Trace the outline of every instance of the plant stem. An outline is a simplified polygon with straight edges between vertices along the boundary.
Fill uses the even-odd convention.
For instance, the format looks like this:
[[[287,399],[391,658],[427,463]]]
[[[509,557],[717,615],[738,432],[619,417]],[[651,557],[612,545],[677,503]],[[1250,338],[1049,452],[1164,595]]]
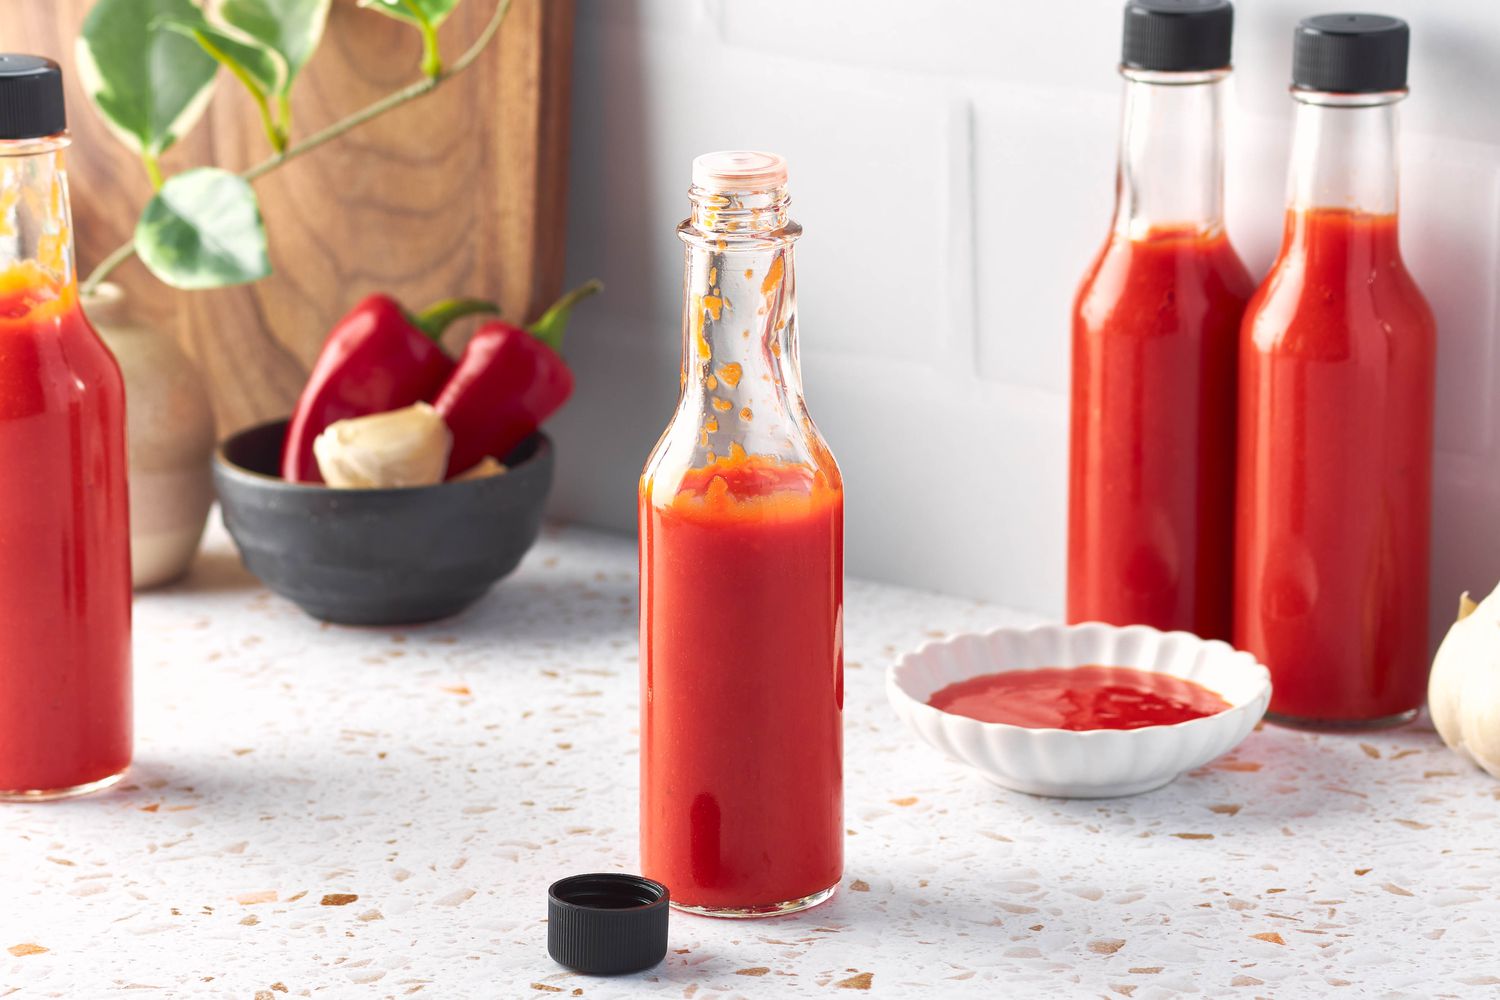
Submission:
[[[399,106],[426,95],[466,69],[482,54],[497,33],[514,0],[500,0],[490,20],[472,44],[447,69],[409,85],[318,131],[242,172],[239,176],[252,183],[266,174]],[[82,293],[89,294],[121,264],[135,254],[135,244],[133,239],[114,250],[97,264],[82,284]],[[162,181],[159,167],[152,156],[146,155],[145,160],[148,173],[152,175],[154,187],[160,188]]]
[[[252,182],[277,169],[289,161],[306,154],[359,126],[433,90],[453,73],[437,79],[426,78],[409,85],[318,131],[280,153],[266,159],[242,172],[240,176]]]
[[[490,21],[471,45],[452,65],[444,75],[445,77],[455,75],[465,69],[477,59],[495,35],[512,4],[512,0],[500,0],[496,10]]]
[[[422,70],[427,77],[436,78],[442,74],[442,63],[439,46],[439,42],[436,29],[429,20],[419,23],[419,29],[422,35],[424,52],[422,62]]]
[[[436,27],[420,6],[413,0],[400,0],[412,17],[422,37],[423,46],[422,71],[426,77],[435,78],[442,74],[442,63]]]
[[[228,70],[247,90],[257,107],[264,131],[273,150],[279,152],[285,150],[287,139],[273,118],[266,93],[241,64],[213,42],[209,36],[200,30],[192,33],[198,42],[211,56]]]
[[[264,94],[257,88],[250,90],[251,95],[255,102],[261,119],[263,129],[273,150],[282,151],[286,148],[287,138],[272,116],[271,108]]]
[[[130,258],[135,252],[134,239],[118,247],[102,260],[84,282],[81,289],[81,294],[85,296],[92,294],[109,274],[116,268]]]
[[[144,166],[154,190],[160,190],[164,182],[162,172],[158,161],[155,155],[149,152],[143,152],[142,157]]]

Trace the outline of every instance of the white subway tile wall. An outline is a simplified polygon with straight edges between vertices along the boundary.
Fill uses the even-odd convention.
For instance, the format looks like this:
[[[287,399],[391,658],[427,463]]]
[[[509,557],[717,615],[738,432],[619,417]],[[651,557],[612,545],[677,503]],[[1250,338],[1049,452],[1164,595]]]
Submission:
[[[810,404],[847,477],[849,572],[1056,614],[1062,610],[1065,542],[1068,327],[1072,291],[1107,229],[1112,204],[1120,87],[1117,72],[1121,2],[1111,0],[1039,4],[948,0],[579,0],[574,77],[568,272],[573,281],[599,275],[608,293],[579,310],[565,348],[578,376],[578,395],[552,427],[560,449],[556,516],[633,532],[637,474],[678,397],[682,252],[673,230],[685,213],[689,165],[698,152],[730,147],[771,148],[789,157],[795,215],[807,228],[798,254],[803,360]],[[1496,300],[1500,208],[1500,5],[1489,0],[1400,0],[1363,5],[1412,22],[1411,98],[1403,107],[1403,247],[1435,309],[1440,331],[1432,624],[1435,639],[1451,617],[1460,590],[1487,591],[1500,575],[1500,304]],[[1227,202],[1231,235],[1256,274],[1266,270],[1280,241],[1289,123],[1290,33],[1297,18],[1338,6],[1282,0],[1246,0],[1238,5]]]

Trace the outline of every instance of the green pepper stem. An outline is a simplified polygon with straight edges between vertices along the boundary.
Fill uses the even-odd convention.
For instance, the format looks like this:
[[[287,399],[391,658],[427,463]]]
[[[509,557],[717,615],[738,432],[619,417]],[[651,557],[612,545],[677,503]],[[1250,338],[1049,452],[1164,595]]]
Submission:
[[[495,302],[474,298],[458,298],[439,301],[411,317],[413,325],[441,347],[441,338],[450,324],[463,317],[482,314],[498,314],[501,310]]]
[[[566,293],[544,312],[542,316],[526,328],[532,335],[555,351],[560,351],[562,339],[571,310],[579,301],[603,291],[604,285],[597,279],[592,279],[582,285]]]

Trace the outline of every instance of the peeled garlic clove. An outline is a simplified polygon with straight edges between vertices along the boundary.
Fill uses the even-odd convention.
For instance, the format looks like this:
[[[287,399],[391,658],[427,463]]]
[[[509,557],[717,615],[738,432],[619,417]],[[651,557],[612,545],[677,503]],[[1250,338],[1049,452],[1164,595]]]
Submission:
[[[385,488],[429,485],[442,482],[452,442],[451,432],[437,411],[427,403],[418,403],[402,409],[338,421],[326,428],[314,441],[314,453],[325,484],[337,488]]]
[[[469,469],[454,477],[449,481],[464,481],[485,478],[496,475],[502,474],[508,471],[508,467],[498,461],[492,456],[486,456]]]

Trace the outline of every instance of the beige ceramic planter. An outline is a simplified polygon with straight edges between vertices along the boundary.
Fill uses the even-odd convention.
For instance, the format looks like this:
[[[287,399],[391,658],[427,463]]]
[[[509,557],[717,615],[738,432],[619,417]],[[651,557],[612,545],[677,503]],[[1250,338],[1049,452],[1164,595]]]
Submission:
[[[132,568],[134,586],[140,590],[170,582],[186,573],[198,548],[212,501],[211,459],[215,438],[213,415],[203,379],[192,362],[169,335],[131,322],[122,289],[107,283],[82,301],[86,315],[120,363],[126,392]]]

